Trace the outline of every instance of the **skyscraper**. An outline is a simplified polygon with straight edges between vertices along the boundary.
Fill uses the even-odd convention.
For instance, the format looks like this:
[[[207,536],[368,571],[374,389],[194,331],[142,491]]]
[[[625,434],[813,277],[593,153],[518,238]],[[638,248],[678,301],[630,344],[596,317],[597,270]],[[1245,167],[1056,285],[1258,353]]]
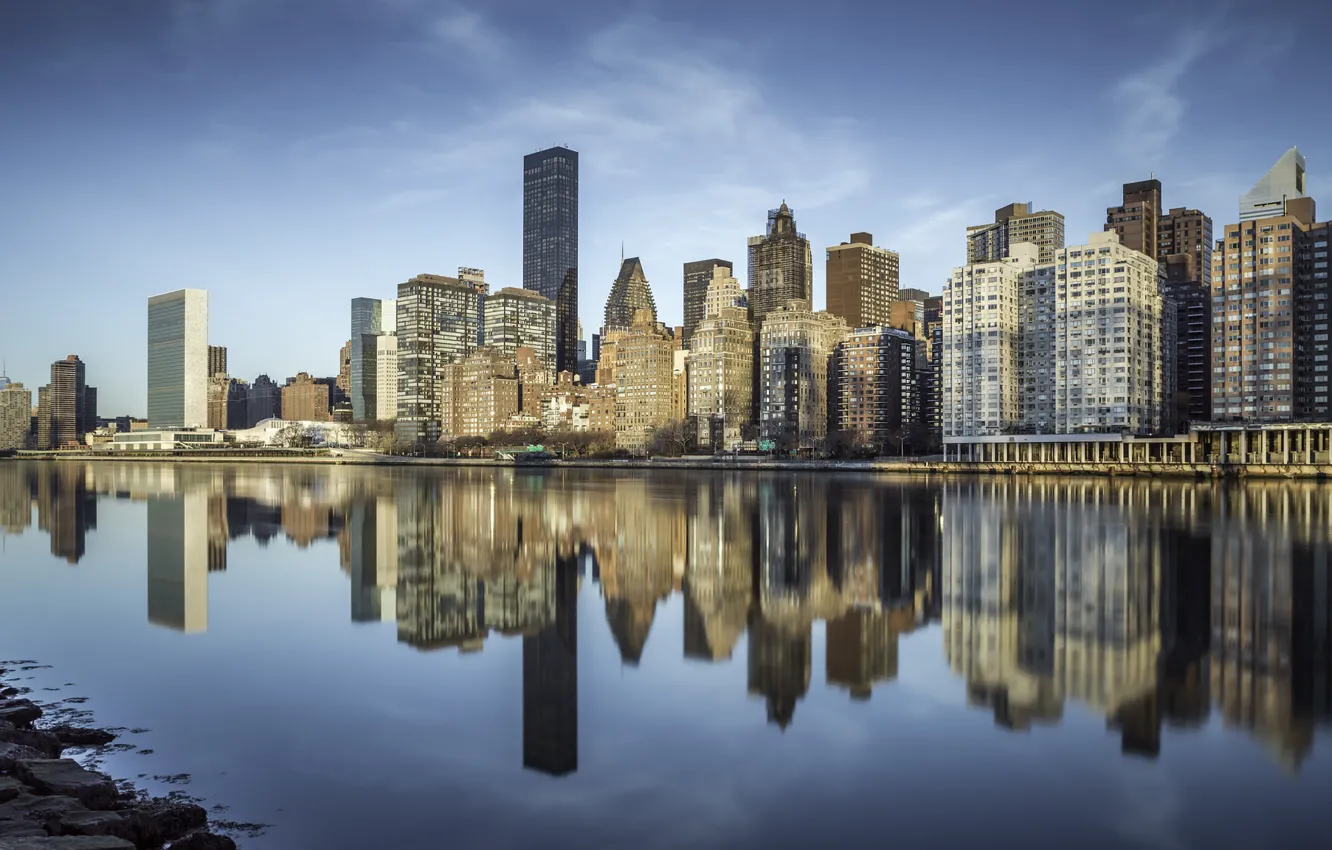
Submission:
[[[39,421],[39,448],[52,449],[82,442],[84,434],[94,429],[96,420],[95,389],[87,386],[85,379],[85,364],[74,354],[51,364],[50,382],[45,391],[46,411],[39,411],[39,418],[45,418],[45,422]],[[41,438],[44,424],[46,437]]]
[[[444,366],[464,357],[480,346],[484,325],[485,284],[437,275],[422,274],[398,286],[397,310],[399,391],[396,432],[400,440],[433,443],[439,439],[442,412],[439,391]],[[476,274],[468,269],[469,278]]]
[[[1162,212],[1162,187],[1160,181],[1153,179],[1123,184],[1123,195],[1122,206],[1107,208],[1105,231],[1117,231],[1122,245],[1156,259],[1161,259],[1158,255],[1158,233]]]
[[[795,300],[782,309],[770,312],[760,331],[759,354],[759,425],[761,438],[780,442],[782,449],[815,448],[827,435],[830,395],[829,373],[835,348],[848,332],[845,321],[825,311],[813,312]]]
[[[208,345],[208,361],[207,374],[210,378],[215,375],[228,373],[227,350],[226,346],[218,346]]]
[[[1332,223],[1316,221],[1315,200],[1304,194],[1304,159],[1295,148],[1290,149],[1240,202],[1240,223],[1226,226],[1212,256],[1212,417],[1216,420],[1269,421],[1328,421],[1332,416],[1329,387],[1328,301],[1329,297],[1328,236]]]
[[[684,327],[682,346],[690,349],[693,335],[698,325],[705,317],[707,292],[714,279],[714,269],[725,268],[725,275],[729,277],[733,274],[733,266],[730,260],[713,259],[685,262],[683,269],[683,307]]]
[[[843,318],[851,329],[889,325],[891,305],[899,298],[899,255],[895,252],[874,246],[872,234],[865,232],[850,234],[850,241],[826,248],[826,291],[828,312]]]
[[[756,329],[770,313],[785,308],[792,301],[798,302],[806,311],[812,309],[812,261],[809,241],[804,234],[798,232],[793,213],[783,200],[780,208],[769,210],[765,235],[750,237],[748,241],[748,297]]]
[[[714,265],[705,303],[704,317],[694,330],[688,361],[688,413],[698,423],[698,444],[720,449],[734,445],[743,438],[742,430],[752,419],[754,337],[745,299],[728,266]]]
[[[553,377],[556,365],[556,304],[532,290],[505,287],[485,300],[485,345],[503,354],[513,361],[520,347],[530,348]]]
[[[151,297],[148,302],[148,419],[150,428],[202,426],[207,422],[208,365],[208,294],[202,290],[185,289]]]
[[[925,362],[925,342],[906,331],[881,327],[869,327],[851,331],[837,346],[834,358],[835,387],[830,385],[828,393],[837,395],[836,419],[829,427],[862,435],[866,445],[877,447],[882,453],[902,450],[908,441],[919,441],[913,430],[921,421],[921,395],[924,388]]]
[[[673,338],[654,321],[650,310],[646,308],[638,310],[631,329],[624,332],[616,341],[615,355],[616,411],[616,448],[636,450],[646,447],[654,430],[672,419],[672,388],[674,357]]]
[[[7,378],[2,378],[0,385],[0,450],[11,449],[24,449],[27,445],[32,408],[32,394],[20,382],[9,382]]]
[[[996,210],[993,223],[967,227],[967,264],[972,264],[998,261],[1008,257],[1010,246],[1026,242],[1036,245],[1038,249],[1037,262],[1052,263],[1055,252],[1064,246],[1064,219],[1061,213],[1050,211],[1031,212],[1031,203],[1014,203]]]
[[[396,417],[397,365],[396,351],[397,301],[366,298],[355,298],[351,303],[349,390],[353,411],[353,421],[384,420]],[[381,380],[381,359],[386,357],[391,361],[392,369],[387,371],[390,380]]]
[[[339,370],[335,386],[349,399],[351,391],[350,381],[351,361],[351,341],[349,340],[339,349]]]
[[[628,330],[635,322],[638,311],[647,310],[651,312],[651,321],[655,322],[657,318],[654,298],[638,257],[623,259],[619,274],[613,283],[605,305],[603,333]]]
[[[553,148],[524,156],[523,265],[523,288],[535,291],[555,304],[557,326],[556,359],[558,371],[573,371],[577,368],[578,278],[578,188],[579,158],[577,152],[563,147]]]

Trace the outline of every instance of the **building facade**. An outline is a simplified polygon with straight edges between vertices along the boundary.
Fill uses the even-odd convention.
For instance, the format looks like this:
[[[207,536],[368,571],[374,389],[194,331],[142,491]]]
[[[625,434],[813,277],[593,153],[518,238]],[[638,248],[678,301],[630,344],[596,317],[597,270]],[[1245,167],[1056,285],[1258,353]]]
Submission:
[[[349,340],[339,349],[339,368],[336,385],[345,398],[350,401],[351,386],[350,382],[351,360],[351,341]]]
[[[765,235],[750,237],[748,241],[748,297],[755,325],[760,326],[770,312],[785,310],[792,301],[798,302],[806,311],[812,309],[813,283],[811,250],[809,240],[797,230],[793,213],[784,201],[780,207],[769,211]]]
[[[556,305],[556,366],[558,371],[576,370],[578,307],[578,212],[579,154],[565,147],[554,147],[524,157],[523,243],[523,288],[535,291]]]
[[[281,396],[279,386],[265,374],[260,374],[248,388],[246,404],[246,428],[252,428],[262,421],[272,418],[280,418],[281,410]]]
[[[148,302],[148,421],[151,428],[202,426],[207,422],[208,366],[208,293],[202,290],[185,289],[151,297]]]
[[[330,417],[329,388],[326,384],[316,381],[307,372],[300,372],[280,390],[281,418],[287,421],[328,421]]]
[[[638,451],[646,447],[655,429],[669,422],[672,417],[674,346],[672,336],[656,323],[651,309],[641,309],[635,316],[631,329],[621,334],[615,343],[615,428],[617,448]]]
[[[688,359],[688,413],[697,427],[698,444],[720,450],[742,441],[744,427],[752,421],[754,362],[754,336],[744,295],[728,267],[718,265],[713,267],[704,305],[704,316],[693,332]]]
[[[519,381],[513,359],[493,349],[481,348],[454,362],[444,364],[440,381],[441,409],[441,436],[448,438],[467,437],[484,437],[504,428],[511,417],[519,412]]]
[[[227,348],[224,346],[218,346],[208,345],[208,363],[207,372],[209,377],[219,374],[224,374],[228,372],[227,355]]]
[[[231,378],[224,372],[211,374],[208,380],[208,401],[207,428],[218,430],[228,429],[230,420],[229,409],[231,397]]]
[[[682,346],[690,349],[694,332],[705,317],[707,294],[718,268],[722,268],[727,276],[733,275],[733,265],[731,261],[714,258],[684,263],[683,269],[683,316],[684,320]]]
[[[929,341],[928,354],[930,369],[930,376],[923,397],[923,418],[932,435],[937,438],[942,432],[943,410],[943,380],[942,376],[943,350],[943,296],[931,296],[924,301],[924,314],[925,332]]]
[[[842,318],[850,328],[890,325],[890,308],[898,300],[900,265],[898,253],[874,246],[872,234],[865,232],[850,233],[850,240],[826,249],[826,293],[827,311]]]
[[[412,443],[434,443],[440,438],[443,407],[439,393],[444,366],[464,358],[479,347],[483,336],[486,289],[484,283],[430,274],[423,274],[399,285],[397,295],[398,395],[395,432],[400,440]]]
[[[366,298],[356,298],[351,301],[351,316],[349,382],[349,393],[353,411],[353,421],[388,420],[396,418],[397,375],[396,343],[397,315],[397,301]],[[388,371],[389,378],[386,383],[379,377],[385,372],[378,360],[386,351],[390,354],[392,369]]]
[[[557,365],[556,338],[556,312],[554,303],[533,291],[519,288],[503,288],[485,300],[485,345],[514,359],[520,347],[529,349],[544,365],[551,375],[555,373]]]
[[[1155,260],[1159,259],[1159,230],[1162,217],[1162,187],[1160,181],[1153,179],[1123,184],[1123,197],[1121,206],[1107,208],[1105,230],[1117,232],[1121,244],[1130,249],[1146,254]]]
[[[1034,244],[1038,250],[1037,262],[1052,263],[1056,251],[1064,247],[1065,232],[1063,215],[1053,211],[1031,212],[1031,203],[1014,203],[995,211],[994,223],[967,227],[967,265],[999,261],[1010,256],[1010,246],[1026,243]]]
[[[96,389],[86,385],[85,364],[75,355],[70,355],[51,364],[49,385],[39,390],[38,433],[37,448],[42,449],[54,449],[83,444],[85,434],[96,429]]]
[[[801,449],[816,449],[827,435],[830,407],[829,373],[835,348],[847,335],[848,329],[844,320],[825,311],[813,312],[800,301],[793,301],[783,308],[770,313],[759,331],[759,428],[761,439],[775,441],[780,448]]]
[[[609,332],[628,330],[636,321],[640,310],[650,311],[652,323],[656,321],[657,314],[653,295],[638,257],[623,259],[619,274],[612,284],[604,310],[603,335]]]
[[[836,347],[832,373],[836,382],[833,429],[857,434],[866,445],[876,447],[882,452],[889,449],[902,450],[907,442],[919,439],[916,432],[922,421],[922,392],[928,371],[924,342],[906,331],[884,327],[854,329]]]
[[[27,448],[32,416],[32,393],[19,382],[10,382],[4,378],[4,383],[0,385],[0,450]]]

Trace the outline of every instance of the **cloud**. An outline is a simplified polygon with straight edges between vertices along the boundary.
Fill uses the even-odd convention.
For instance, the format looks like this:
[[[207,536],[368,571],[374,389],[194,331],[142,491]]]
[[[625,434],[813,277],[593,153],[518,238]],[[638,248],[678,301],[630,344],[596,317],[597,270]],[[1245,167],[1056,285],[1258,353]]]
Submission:
[[[478,12],[458,4],[449,4],[443,13],[429,23],[428,32],[439,44],[450,49],[460,49],[479,59],[499,60],[509,52],[509,41],[499,30],[494,27]]]
[[[1180,130],[1187,107],[1180,90],[1181,81],[1205,55],[1219,44],[1220,40],[1206,30],[1190,30],[1178,39],[1171,49],[1162,59],[1119,80],[1113,88],[1112,97],[1121,114],[1120,149],[1139,163],[1152,163],[1160,160],[1170,143]]]

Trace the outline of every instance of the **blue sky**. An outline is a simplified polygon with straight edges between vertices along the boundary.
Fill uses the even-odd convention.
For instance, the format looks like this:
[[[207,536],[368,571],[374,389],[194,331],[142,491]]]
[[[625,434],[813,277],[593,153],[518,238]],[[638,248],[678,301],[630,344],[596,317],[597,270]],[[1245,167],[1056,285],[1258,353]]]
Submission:
[[[418,273],[482,267],[493,288],[521,284],[521,156],[556,143],[581,151],[580,311],[588,335],[597,327],[621,250],[641,257],[664,322],[681,321],[681,263],[714,256],[732,259],[743,281],[746,238],[763,229],[766,210],[786,199],[814,245],[816,304],[823,304],[823,249],[862,229],[902,255],[902,284],[934,291],[963,254],[963,230],[1012,200],[1063,211],[1071,242],[1100,227],[1123,182],[1158,175],[1168,206],[1198,206],[1220,225],[1235,220],[1237,198],[1293,143],[1308,157],[1310,193],[1332,205],[1332,124],[1321,57],[1332,5],[1315,0],[1282,4],[1280,17],[1252,3],[1180,2],[841,3],[444,1],[405,0],[0,0],[0,350],[11,378],[35,387],[47,381],[50,362],[72,352],[86,360],[103,415],[145,412],[146,297],[185,286],[210,290],[212,343],[227,345],[235,375],[334,374],[353,296],[393,297],[396,284]]]

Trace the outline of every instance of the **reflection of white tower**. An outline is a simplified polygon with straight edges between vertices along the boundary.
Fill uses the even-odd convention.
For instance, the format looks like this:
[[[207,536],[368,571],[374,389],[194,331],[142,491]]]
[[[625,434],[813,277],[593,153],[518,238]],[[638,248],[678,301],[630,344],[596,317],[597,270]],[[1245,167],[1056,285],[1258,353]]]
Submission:
[[[152,497],[148,503],[147,571],[148,575],[148,622],[189,633],[207,631],[208,529],[208,497],[206,492],[199,491],[174,497]]]

